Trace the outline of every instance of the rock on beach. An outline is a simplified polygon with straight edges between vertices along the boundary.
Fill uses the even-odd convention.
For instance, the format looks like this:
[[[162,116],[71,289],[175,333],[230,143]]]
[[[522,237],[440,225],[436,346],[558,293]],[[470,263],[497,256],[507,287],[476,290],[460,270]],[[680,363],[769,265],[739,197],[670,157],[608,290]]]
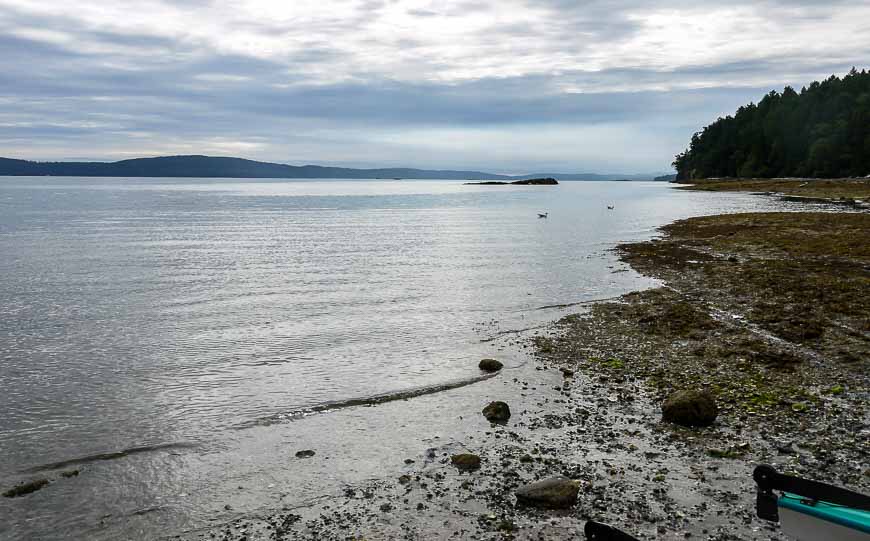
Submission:
[[[468,453],[452,455],[451,460],[452,464],[460,470],[467,471],[479,469],[481,465],[481,460],[479,456]]]
[[[568,508],[574,505],[577,499],[579,488],[577,483],[563,476],[555,476],[544,480],[524,485],[517,489],[516,494],[518,504],[535,506],[556,509]]]
[[[487,405],[482,412],[486,419],[491,422],[505,422],[510,418],[511,414],[508,404],[501,401],[494,401]]]
[[[497,372],[503,368],[503,364],[495,359],[488,358],[482,359],[479,363],[479,369],[486,372]]]
[[[702,427],[712,425],[718,414],[718,408],[714,398],[709,392],[693,390],[682,390],[674,393],[667,398],[662,406],[662,421],[670,422],[684,426],[693,427]]]

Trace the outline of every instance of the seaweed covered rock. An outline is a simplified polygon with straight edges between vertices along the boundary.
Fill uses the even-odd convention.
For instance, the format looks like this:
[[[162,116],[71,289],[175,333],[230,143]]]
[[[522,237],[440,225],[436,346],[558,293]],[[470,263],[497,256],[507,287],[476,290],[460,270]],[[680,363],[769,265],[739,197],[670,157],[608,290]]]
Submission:
[[[488,358],[486,359],[482,359],[479,363],[479,369],[486,372],[497,372],[503,368],[503,364],[497,360]]]
[[[718,414],[718,408],[714,398],[709,392],[693,390],[682,390],[674,393],[667,398],[662,406],[662,417],[664,421],[690,427],[700,427],[712,425]]]
[[[509,407],[505,402],[499,401],[494,401],[487,405],[482,412],[485,418],[489,421],[494,423],[505,422],[510,418],[511,414]]]
[[[579,488],[577,483],[563,476],[555,476],[544,480],[524,485],[517,489],[516,494],[518,504],[557,509],[572,507],[577,499]]]
[[[465,471],[472,471],[480,468],[481,464],[481,460],[479,456],[468,453],[452,455],[451,460],[452,464],[459,469]]]
[[[2,496],[9,498],[20,497],[37,491],[43,488],[49,484],[49,480],[44,478],[20,484],[4,492]]]

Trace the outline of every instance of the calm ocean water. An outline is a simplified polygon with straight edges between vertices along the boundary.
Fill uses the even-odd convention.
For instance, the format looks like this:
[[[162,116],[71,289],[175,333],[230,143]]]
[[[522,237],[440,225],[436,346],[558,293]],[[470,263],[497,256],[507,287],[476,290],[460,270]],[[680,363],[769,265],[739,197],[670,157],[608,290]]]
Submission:
[[[468,186],[449,181],[391,181],[27,178],[0,178],[0,490],[33,477],[57,478],[62,469],[79,468],[83,474],[73,482],[58,482],[26,498],[0,498],[0,538],[151,537],[200,524],[238,486],[268,486],[292,477],[294,493],[269,500],[256,491],[234,499],[234,506],[251,512],[314,498],[346,482],[375,475],[379,467],[374,438],[409,437],[417,428],[391,424],[389,406],[361,407],[406,392],[427,392],[478,378],[477,359],[494,353],[486,339],[501,331],[528,328],[559,317],[564,311],[542,307],[609,297],[653,284],[619,263],[608,250],[620,241],[650,238],[656,226],[691,215],[774,208],[774,201],[749,195],[680,192],[663,183],[569,182],[554,187]],[[273,448],[303,448],[316,438],[331,440],[333,465],[314,474],[300,472]]]

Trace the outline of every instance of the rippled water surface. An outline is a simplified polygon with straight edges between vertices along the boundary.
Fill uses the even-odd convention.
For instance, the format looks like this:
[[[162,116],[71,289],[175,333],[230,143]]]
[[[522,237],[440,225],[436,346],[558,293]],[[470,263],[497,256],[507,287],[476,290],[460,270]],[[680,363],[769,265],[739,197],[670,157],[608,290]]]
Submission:
[[[305,443],[306,433],[329,434],[336,444],[335,459],[351,473],[330,472],[333,483],[346,482],[360,460],[354,460],[383,410],[358,406],[423,395],[478,378],[476,360],[489,352],[486,339],[498,331],[527,328],[558,317],[562,311],[542,307],[614,296],[651,283],[627,269],[608,250],[619,241],[649,238],[657,226],[685,216],[772,207],[771,200],[746,195],[679,192],[662,183],[570,182],[555,186],[467,186],[451,181],[264,181],[260,180],[31,178],[0,178],[0,487],[63,467],[91,467],[89,476],[27,497],[0,501],[1,535],[24,537],[35,528],[47,537],[112,536],[135,530],[145,537],[167,533],[163,528],[195,526],[209,510],[203,500],[277,467],[278,460],[256,451],[279,440]],[[300,477],[300,491],[311,498],[321,489]],[[319,420],[286,427],[312,411]],[[159,519],[136,518],[164,509]],[[250,501],[248,508],[269,507],[264,502]]]

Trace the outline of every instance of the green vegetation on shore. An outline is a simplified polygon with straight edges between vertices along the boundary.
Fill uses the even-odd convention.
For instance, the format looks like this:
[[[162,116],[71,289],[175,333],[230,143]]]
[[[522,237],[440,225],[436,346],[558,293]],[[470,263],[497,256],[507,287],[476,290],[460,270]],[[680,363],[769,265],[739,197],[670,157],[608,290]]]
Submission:
[[[773,90],[758,103],[740,107],[734,115],[720,118],[693,136],[688,149],[675,157],[674,165],[678,180],[718,177],[762,178],[785,177],[810,177],[827,178],[865,176],[870,174],[870,73],[854,69],[842,79],[834,75],[822,82],[815,82],[798,92],[788,86],[780,93]]]
[[[659,241],[621,246],[624,259],[641,272],[665,279],[672,289],[663,295],[638,294],[638,301],[622,309],[645,333],[698,340],[703,357],[721,357],[720,365],[739,370],[716,385],[723,388],[762,367],[787,371],[753,386],[749,405],[770,405],[762,398],[770,393],[782,397],[784,388],[804,390],[829,383],[827,377],[839,369],[852,380],[858,374],[867,375],[867,334],[870,330],[870,310],[865,300],[870,284],[866,269],[870,261],[870,215],[863,213],[757,213],[702,217],[680,221],[662,228],[667,236]],[[824,367],[805,362],[811,358],[823,358],[827,361]],[[717,345],[723,335],[729,338]]]
[[[539,353],[558,366],[617,381],[641,377],[660,402],[685,389],[701,389],[715,397],[721,412],[717,427],[734,430],[734,440],[713,434],[692,433],[692,438],[712,457],[756,461],[772,445],[794,471],[862,489],[870,482],[870,470],[849,468],[848,464],[861,462],[867,447],[849,431],[866,415],[865,393],[870,381],[870,305],[866,301],[870,286],[870,213],[751,213],[691,218],[662,227],[662,239],[619,246],[622,258],[640,272],[663,280],[666,287],[625,295],[619,301],[595,304],[588,314],[568,316],[560,320],[560,334],[536,343]],[[815,461],[831,464],[824,472],[814,467]],[[797,442],[805,454],[795,451],[790,442]],[[839,457],[836,465],[830,463],[830,456]]]

